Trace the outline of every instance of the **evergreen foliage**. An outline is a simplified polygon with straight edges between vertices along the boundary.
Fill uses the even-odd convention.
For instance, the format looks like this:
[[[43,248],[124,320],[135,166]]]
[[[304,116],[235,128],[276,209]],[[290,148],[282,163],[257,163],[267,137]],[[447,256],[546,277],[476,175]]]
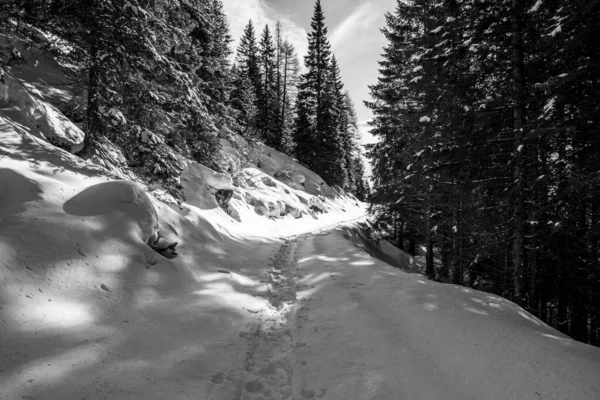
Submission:
[[[398,0],[395,12],[386,14],[387,25],[382,31],[388,40],[381,63],[379,82],[371,88],[372,101],[366,103],[376,116],[371,123],[372,133],[381,140],[369,148],[374,170],[373,210],[382,218],[397,226],[394,239],[400,247],[414,253],[418,245],[425,246],[425,269],[428,277],[491,291],[512,299],[557,328],[579,340],[599,344],[598,274],[600,230],[597,223],[600,162],[597,149],[598,103],[600,53],[598,41],[591,39],[600,34],[600,6],[597,2],[502,0],[417,0],[409,3]]]
[[[16,32],[34,46],[52,51],[61,64],[67,65],[73,84],[72,91],[82,94],[85,106],[69,110],[69,115],[81,123],[85,134],[84,149],[79,155],[85,158],[108,158],[108,148],[119,148],[136,174],[149,181],[158,180],[177,195],[182,157],[189,157],[216,169],[220,168],[220,138],[233,131],[252,141],[259,140],[276,149],[297,157],[321,174],[327,182],[364,197],[363,168],[358,150],[355,110],[344,89],[339,68],[331,52],[320,1],[316,2],[306,64],[307,72],[300,78],[300,64],[294,47],[287,39],[280,23],[273,29],[265,25],[258,39],[252,20],[245,27],[232,65],[231,39],[222,0],[103,0],[88,2],[70,0],[51,2],[5,0],[0,22],[5,32]]]
[[[269,27],[265,25],[259,45],[260,70],[261,72],[260,94],[258,98],[258,127],[261,138],[266,144],[272,147],[279,147],[279,141],[280,137],[279,133],[280,125],[279,121],[280,117],[278,98],[277,78],[278,72],[278,68],[276,56],[276,50]]]
[[[308,54],[305,58],[306,73],[302,75],[298,88],[296,127],[295,132],[297,158],[322,176],[328,184],[344,188],[349,188],[350,163],[348,151],[353,146],[349,145],[350,140],[348,111],[346,107],[345,95],[338,65],[330,50],[330,44],[327,38],[327,29],[320,1],[316,1],[311,26],[312,30],[308,35]]]

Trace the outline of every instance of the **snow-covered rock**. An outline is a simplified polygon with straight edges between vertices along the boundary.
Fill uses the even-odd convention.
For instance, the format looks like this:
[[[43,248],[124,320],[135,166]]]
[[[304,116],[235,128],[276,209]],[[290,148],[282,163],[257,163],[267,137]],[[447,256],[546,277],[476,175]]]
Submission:
[[[135,182],[121,180],[119,181],[111,181],[90,186],[65,202],[63,208],[68,214],[79,216],[96,216],[109,219],[110,223],[133,224],[133,228],[139,232],[139,237],[144,244],[153,236],[158,229],[158,216],[152,201],[146,192]]]
[[[18,80],[8,73],[4,73],[4,84],[0,84],[0,115],[9,116],[23,125],[29,127],[32,134],[50,141],[55,144],[68,149],[83,142],[84,133],[74,124],[53,106],[40,100],[31,94],[29,90]]]
[[[202,177],[205,183],[210,187],[219,190],[233,190],[234,188],[232,178],[230,174],[217,172],[201,164],[197,164],[199,169]]]

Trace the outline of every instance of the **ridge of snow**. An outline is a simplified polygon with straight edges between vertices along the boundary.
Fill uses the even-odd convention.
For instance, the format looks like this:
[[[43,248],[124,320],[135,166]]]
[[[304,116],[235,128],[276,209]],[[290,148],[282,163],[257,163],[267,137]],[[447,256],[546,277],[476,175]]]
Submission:
[[[539,11],[543,3],[543,0],[537,0],[535,4],[528,10],[528,13],[533,13]]]

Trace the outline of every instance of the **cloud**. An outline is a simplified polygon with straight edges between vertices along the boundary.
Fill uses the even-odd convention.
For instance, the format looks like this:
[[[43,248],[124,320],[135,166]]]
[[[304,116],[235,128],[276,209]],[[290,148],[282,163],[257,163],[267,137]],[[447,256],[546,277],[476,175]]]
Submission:
[[[223,3],[225,12],[228,19],[231,34],[234,40],[232,44],[233,50],[236,50],[244,29],[250,19],[252,20],[256,31],[257,39],[259,39],[265,25],[269,25],[273,33],[277,21],[280,21],[282,25],[283,36],[293,44],[300,58],[307,52],[307,31],[288,17],[278,12],[271,7],[263,0],[224,0]]]
[[[381,16],[379,10],[372,2],[368,2],[359,6],[344,20],[336,27],[330,37],[330,42],[334,51],[337,54],[351,49],[356,51],[357,42],[369,42],[373,36],[379,34],[378,30],[373,28],[378,20]]]

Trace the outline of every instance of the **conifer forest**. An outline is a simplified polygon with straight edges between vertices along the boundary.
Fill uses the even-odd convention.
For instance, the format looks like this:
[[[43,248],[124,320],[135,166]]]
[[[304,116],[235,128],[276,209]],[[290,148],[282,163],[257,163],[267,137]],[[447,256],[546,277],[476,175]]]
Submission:
[[[137,150],[140,135],[148,130],[180,153],[219,170],[219,139],[233,131],[253,143],[258,141],[290,155],[323,176],[327,183],[366,200],[368,190],[363,162],[359,153],[357,123],[353,103],[345,89],[327,38],[327,28],[320,4],[316,4],[309,41],[309,51],[303,62],[279,25],[258,27],[250,20],[235,52],[221,0],[141,1],[102,0],[93,2],[71,1],[5,0],[0,18],[1,29],[25,35],[32,46],[51,51],[69,68],[80,96],[73,103],[70,117],[85,124],[85,145],[78,154],[88,158],[103,150],[103,141],[126,150],[128,165],[143,168],[160,162],[160,171],[146,167],[148,173],[157,176],[176,193],[174,178],[180,169],[175,161],[166,154],[148,154]],[[18,50],[4,49],[3,60],[8,65],[21,62]]]
[[[372,86],[368,106],[374,113],[370,131],[381,140],[369,149],[374,171],[373,211],[390,227],[389,234],[396,245],[412,254],[424,252],[426,275],[432,279],[471,287],[508,297],[557,329],[581,341],[600,345],[600,2],[584,0],[553,1],[499,0],[423,0],[397,3],[396,9],[386,15],[387,25],[381,30],[388,42],[383,54],[378,82]]]

